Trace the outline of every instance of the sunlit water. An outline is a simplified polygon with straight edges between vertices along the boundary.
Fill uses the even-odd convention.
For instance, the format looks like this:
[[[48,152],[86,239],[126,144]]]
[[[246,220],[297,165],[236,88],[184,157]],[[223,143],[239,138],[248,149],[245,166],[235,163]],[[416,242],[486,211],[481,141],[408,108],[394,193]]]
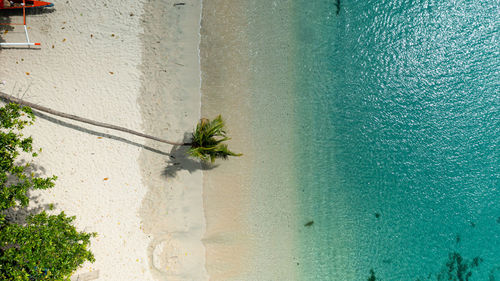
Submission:
[[[295,92],[300,105],[296,120],[300,127],[296,136],[302,145],[296,156],[301,165],[297,166],[298,188],[302,189],[301,208],[305,220],[314,220],[314,225],[301,232],[302,280],[367,280],[371,268],[381,280],[438,280],[450,253],[457,252],[467,261],[480,256],[481,263],[472,270],[471,280],[498,280],[500,274],[500,206],[498,142],[499,136],[499,8],[497,1],[423,1],[341,1],[339,14],[333,1],[301,1],[296,10],[297,60],[296,66],[299,70]]]
[[[469,280],[500,280],[500,217],[499,104],[500,74],[498,1],[367,0],[363,1],[341,0],[253,0],[236,2],[244,8],[243,25],[232,27],[234,34],[244,34],[248,41],[240,53],[248,57],[248,94],[237,97],[251,108],[249,138],[253,138],[253,178],[250,189],[256,194],[251,231],[260,233],[263,258],[258,260],[267,271],[274,264],[292,264],[297,270],[296,280],[368,280],[371,268],[378,280],[449,280],[447,263],[460,262],[463,269],[449,273],[457,280],[471,272]],[[278,245],[284,230],[296,238],[290,261],[273,254],[272,244]],[[278,275],[255,270],[255,280],[280,280]],[[292,200],[297,212],[287,212],[280,209],[285,200]]]

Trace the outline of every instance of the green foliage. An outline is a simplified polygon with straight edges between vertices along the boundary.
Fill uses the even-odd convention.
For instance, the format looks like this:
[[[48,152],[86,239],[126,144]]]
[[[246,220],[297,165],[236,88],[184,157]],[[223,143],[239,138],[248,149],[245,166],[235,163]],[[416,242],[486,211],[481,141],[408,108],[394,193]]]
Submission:
[[[42,178],[36,177],[32,174],[26,174],[26,170],[30,164],[18,165],[15,160],[22,152],[31,154],[36,157],[36,153],[33,153],[31,137],[24,138],[20,131],[27,125],[33,124],[34,116],[30,108],[21,106],[14,104],[8,104],[0,109],[0,211],[17,206],[27,206],[29,201],[27,193],[30,188],[35,189],[45,189],[53,187],[56,177]],[[3,215],[0,215],[0,224],[4,219]]]
[[[188,154],[193,157],[201,159],[203,161],[209,161],[214,162],[216,158],[226,159],[230,156],[241,156],[242,154],[235,153],[229,150],[226,144],[222,143],[230,139],[226,134],[224,127],[224,122],[220,115],[211,121],[205,118],[201,119],[192,135],[192,140],[191,147],[188,151]]]
[[[67,217],[63,212],[58,215],[48,215],[44,212],[28,217],[26,225],[13,224],[9,224],[4,227],[0,233],[0,280],[69,280],[70,275],[76,268],[87,260],[93,262],[94,258],[91,252],[87,250],[90,238],[96,235],[91,233],[78,232],[72,224],[74,217]]]
[[[35,117],[30,108],[13,104],[9,104],[0,108],[0,280],[30,281],[35,280],[69,280],[70,274],[86,261],[94,261],[93,255],[87,248],[94,233],[78,232],[72,224],[74,217],[67,217],[64,212],[57,215],[48,215],[44,212],[28,216],[26,223],[22,224],[6,220],[5,211],[16,211],[18,207],[26,207],[29,203],[28,191],[34,189],[47,189],[53,187],[56,177],[41,178],[28,170],[30,164],[20,164],[17,158],[22,155],[36,157],[37,153],[33,152],[32,139],[22,135],[21,130],[26,126],[32,124]]]

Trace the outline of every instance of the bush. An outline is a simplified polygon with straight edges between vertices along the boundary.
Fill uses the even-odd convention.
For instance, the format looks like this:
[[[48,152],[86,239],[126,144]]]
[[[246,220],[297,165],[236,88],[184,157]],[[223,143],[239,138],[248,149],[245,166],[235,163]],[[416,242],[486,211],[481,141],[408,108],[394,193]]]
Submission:
[[[30,108],[12,104],[8,104],[0,109],[0,280],[68,280],[72,273],[86,261],[94,262],[94,257],[88,249],[91,237],[95,236],[95,233],[78,232],[72,224],[75,218],[66,216],[63,212],[58,215],[49,215],[44,212],[28,216],[25,223],[10,221],[6,220],[6,211],[15,211],[20,207],[26,207],[29,203],[28,191],[35,189],[47,189],[53,187],[56,177],[41,178],[27,171],[30,164],[19,164],[18,157],[23,154],[37,156],[33,150],[31,137],[24,137],[21,131],[26,126],[32,124],[35,118]]]
[[[87,250],[90,238],[96,234],[90,233],[78,232],[72,224],[75,217],[68,217],[63,212],[58,215],[48,215],[44,212],[28,217],[26,225],[12,224],[8,224],[3,227],[0,233],[0,280],[68,280],[74,270],[87,260],[93,262],[94,258],[91,252]]]
[[[56,177],[40,178],[32,174],[27,175],[25,171],[29,167],[29,163],[22,165],[16,164],[16,159],[22,152],[27,153],[31,153],[34,158],[38,155],[32,151],[32,137],[24,138],[21,131],[25,126],[33,123],[34,116],[30,108],[26,107],[21,107],[15,104],[9,104],[0,108],[0,213],[0,225],[4,219],[3,211],[16,206],[26,207],[29,202],[27,195],[28,189],[45,189],[53,187]]]

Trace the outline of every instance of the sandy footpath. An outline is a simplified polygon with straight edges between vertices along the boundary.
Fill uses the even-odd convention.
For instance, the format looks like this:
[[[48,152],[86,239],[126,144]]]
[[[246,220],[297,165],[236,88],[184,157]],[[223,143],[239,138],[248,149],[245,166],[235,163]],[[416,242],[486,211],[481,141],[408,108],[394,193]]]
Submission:
[[[42,48],[36,50],[18,49],[0,49],[0,91],[61,111],[178,141],[183,139],[186,132],[192,130],[200,114],[200,84],[198,50],[201,1],[185,1],[185,5],[173,6],[177,1],[101,1],[93,0],[85,2],[54,0],[55,9],[28,15],[31,41],[42,43]],[[83,265],[76,274],[94,273],[98,280],[206,280],[205,252],[201,239],[205,230],[202,194],[202,174],[198,163],[183,157],[182,149],[149,141],[130,135],[45,115],[39,115],[35,124],[25,133],[33,136],[35,147],[43,147],[43,152],[35,161],[39,174],[59,176],[54,189],[33,194],[33,205],[45,206],[54,202],[56,212],[63,210],[68,214],[77,216],[76,224],[79,229],[99,233],[90,246],[97,262]],[[1,36],[4,41],[18,40],[21,30],[16,28]],[[20,18],[10,17],[13,22]]]

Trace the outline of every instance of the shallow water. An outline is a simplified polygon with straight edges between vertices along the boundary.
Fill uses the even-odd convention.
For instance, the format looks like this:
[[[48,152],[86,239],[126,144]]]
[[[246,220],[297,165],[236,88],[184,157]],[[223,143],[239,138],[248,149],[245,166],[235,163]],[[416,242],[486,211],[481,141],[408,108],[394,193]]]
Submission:
[[[377,278],[385,280],[443,280],[449,276],[440,275],[449,258],[462,257],[472,271],[471,280],[498,280],[500,276],[500,205],[498,145],[499,141],[499,92],[498,3],[494,1],[400,1],[340,1],[340,11],[334,1],[277,0],[273,1],[233,1],[242,17],[231,14],[240,20],[218,37],[229,39],[218,56],[232,63],[233,68],[225,66],[226,85],[222,75],[205,77],[218,93],[203,93],[219,102],[208,106],[240,120],[237,138],[244,138],[251,154],[248,169],[240,172],[252,178],[244,189],[252,194],[248,231],[252,233],[258,257],[251,266],[253,280],[284,280],[282,266],[287,268],[286,280],[367,280],[372,268]],[[220,104],[224,97],[243,106],[228,109]],[[235,72],[245,79],[244,84],[235,80]],[[241,86],[246,88],[240,92],[234,90]],[[218,15],[221,24],[225,14]]]
[[[297,122],[301,126],[296,137],[302,144],[297,159],[310,164],[297,167],[298,188],[302,188],[301,205],[304,221],[315,220],[312,227],[301,232],[302,280],[367,280],[371,268],[382,280],[414,280],[418,278],[435,280],[452,251],[470,260],[478,256],[484,260],[473,272],[471,280],[486,280],[491,276],[499,278],[500,254],[500,205],[498,144],[499,138],[499,94],[498,17],[498,4],[493,1],[474,3],[467,1],[343,1],[338,15],[333,1],[315,1],[314,5],[302,0],[296,11],[297,57],[298,79],[296,91],[300,106]]]

